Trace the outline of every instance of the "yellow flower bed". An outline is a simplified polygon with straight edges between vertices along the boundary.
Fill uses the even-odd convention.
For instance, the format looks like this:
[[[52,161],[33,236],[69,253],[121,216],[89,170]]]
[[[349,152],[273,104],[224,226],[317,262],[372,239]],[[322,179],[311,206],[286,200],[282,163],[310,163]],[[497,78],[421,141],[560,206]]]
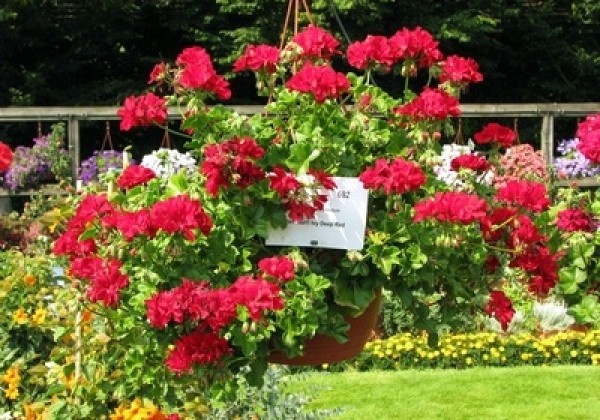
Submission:
[[[416,336],[409,333],[401,334],[384,339],[377,339],[368,343],[361,355],[346,364],[346,367],[362,370],[373,369],[444,368],[463,368],[477,366],[505,366],[526,365],[575,364],[600,365],[600,330],[592,330],[587,332],[569,331],[559,332],[548,337],[540,337],[528,333],[509,335],[487,332],[456,334],[441,336],[437,347],[429,347],[426,336]]]

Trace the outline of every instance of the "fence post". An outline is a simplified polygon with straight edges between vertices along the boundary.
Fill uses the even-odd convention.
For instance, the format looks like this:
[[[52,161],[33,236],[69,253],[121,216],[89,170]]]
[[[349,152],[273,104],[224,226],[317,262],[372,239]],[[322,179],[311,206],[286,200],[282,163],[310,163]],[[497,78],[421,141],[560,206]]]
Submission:
[[[73,179],[74,184],[78,177],[78,170],[80,163],[80,128],[79,119],[73,115],[70,114],[67,121],[68,125],[68,148],[71,159],[71,168]]]
[[[547,165],[551,165],[553,160],[554,126],[554,117],[551,113],[547,113],[542,116],[541,137],[541,150],[543,158]]]

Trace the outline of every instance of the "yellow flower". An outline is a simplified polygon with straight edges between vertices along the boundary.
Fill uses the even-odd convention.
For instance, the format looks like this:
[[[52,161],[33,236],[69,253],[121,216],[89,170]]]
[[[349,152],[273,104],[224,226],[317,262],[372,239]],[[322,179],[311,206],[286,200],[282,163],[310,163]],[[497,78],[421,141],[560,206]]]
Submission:
[[[36,281],[36,279],[34,275],[30,273],[28,273],[24,276],[23,280],[24,282],[27,286],[31,286],[35,285]]]
[[[28,315],[27,314],[23,308],[19,308],[14,312],[12,317],[14,322],[18,324],[24,324],[26,323],[28,319]]]
[[[38,326],[44,323],[47,312],[46,309],[42,308],[38,308],[32,316],[32,322],[33,324]]]
[[[9,386],[4,390],[5,396],[7,399],[11,400],[15,400],[17,399],[19,395],[19,391],[17,387]]]
[[[578,356],[578,351],[576,350],[571,350],[570,352],[570,356],[574,358]]]

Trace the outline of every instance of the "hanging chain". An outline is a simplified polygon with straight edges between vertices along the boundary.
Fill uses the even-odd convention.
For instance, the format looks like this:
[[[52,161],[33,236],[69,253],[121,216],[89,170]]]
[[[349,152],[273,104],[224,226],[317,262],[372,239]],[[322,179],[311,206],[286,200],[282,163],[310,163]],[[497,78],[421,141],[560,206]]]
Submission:
[[[102,145],[100,151],[104,151],[107,144],[110,149],[110,150],[114,150],[112,140],[110,125],[110,121],[106,121],[105,124],[105,133]]]

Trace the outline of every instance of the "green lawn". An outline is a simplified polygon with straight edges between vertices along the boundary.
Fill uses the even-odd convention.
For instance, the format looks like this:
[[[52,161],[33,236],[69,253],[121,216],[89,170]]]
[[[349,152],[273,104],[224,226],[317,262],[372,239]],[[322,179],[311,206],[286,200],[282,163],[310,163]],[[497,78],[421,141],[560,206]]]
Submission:
[[[313,393],[317,397],[308,405],[310,409],[344,408],[344,413],[334,418],[350,420],[391,419],[532,419],[600,419],[600,366],[539,366],[534,367],[492,368],[476,368],[464,370],[388,371],[301,374],[291,381],[288,389],[293,392],[308,395]]]

